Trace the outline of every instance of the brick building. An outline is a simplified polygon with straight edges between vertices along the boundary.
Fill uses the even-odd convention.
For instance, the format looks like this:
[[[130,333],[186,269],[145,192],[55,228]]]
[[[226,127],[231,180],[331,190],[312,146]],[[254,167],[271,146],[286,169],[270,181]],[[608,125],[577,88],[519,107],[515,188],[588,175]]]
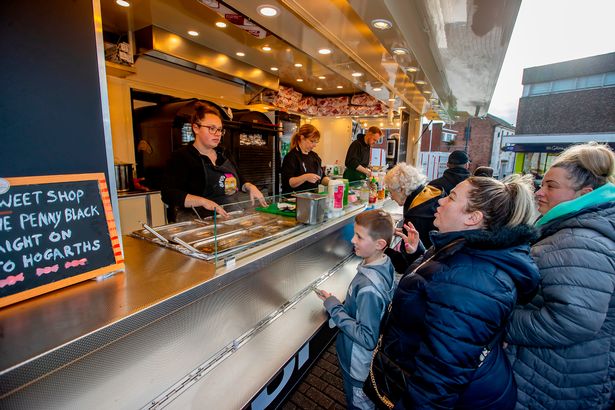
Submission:
[[[437,168],[440,174],[444,171],[446,161],[450,152],[454,150],[462,150],[467,151],[471,159],[470,172],[480,166],[490,166],[494,168],[494,175],[499,177],[511,174],[513,169],[513,154],[501,152],[502,138],[515,133],[515,127],[503,120],[488,113],[485,117],[475,117],[463,122],[457,122],[449,126],[441,123],[433,123],[426,129],[421,142],[421,163],[425,172],[431,178]],[[465,137],[469,134],[469,138]]]
[[[557,155],[571,144],[592,141],[610,143],[615,149],[615,52],[585,58],[524,69],[522,82],[524,87],[522,96],[519,101],[516,135],[505,137],[503,143],[506,151],[515,153],[515,172],[532,172],[542,175]]]

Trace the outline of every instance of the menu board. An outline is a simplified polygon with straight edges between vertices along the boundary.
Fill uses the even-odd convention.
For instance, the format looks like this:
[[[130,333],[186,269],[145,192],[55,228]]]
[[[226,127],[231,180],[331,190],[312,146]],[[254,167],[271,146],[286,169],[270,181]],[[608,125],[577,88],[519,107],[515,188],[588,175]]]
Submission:
[[[112,212],[107,184],[103,173],[12,178],[0,178],[0,308],[7,305],[111,272],[123,269],[123,257]]]

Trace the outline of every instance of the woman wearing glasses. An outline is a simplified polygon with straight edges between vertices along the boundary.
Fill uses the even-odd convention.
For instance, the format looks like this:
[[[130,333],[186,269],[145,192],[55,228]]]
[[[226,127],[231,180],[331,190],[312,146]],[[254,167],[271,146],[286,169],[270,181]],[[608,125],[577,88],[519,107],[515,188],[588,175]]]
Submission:
[[[320,132],[312,124],[304,124],[295,132],[291,138],[291,144],[289,153],[284,158],[281,171],[282,177],[282,192],[287,193],[295,191],[302,191],[317,188],[319,183],[328,184],[328,178],[323,176],[320,157],[313,151],[320,139]]]
[[[227,213],[221,205],[238,201],[237,195],[239,188],[248,193],[252,201],[257,200],[264,206],[266,205],[263,195],[255,185],[241,180],[236,166],[224,153],[222,148],[218,146],[224,134],[220,112],[211,105],[199,102],[195,107],[195,111],[191,119],[191,124],[195,139],[193,143],[174,152],[169,160],[163,181],[161,194],[163,200],[171,210],[169,219],[176,222],[211,215],[215,211],[219,216],[228,217]]]

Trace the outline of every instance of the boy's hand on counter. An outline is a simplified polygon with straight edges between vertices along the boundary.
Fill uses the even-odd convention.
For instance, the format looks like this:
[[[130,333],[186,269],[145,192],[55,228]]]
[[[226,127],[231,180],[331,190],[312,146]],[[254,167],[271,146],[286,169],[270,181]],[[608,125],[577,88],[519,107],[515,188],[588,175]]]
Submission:
[[[325,300],[332,295],[332,294],[324,290],[318,289],[314,289],[314,291],[320,299],[324,301]]]

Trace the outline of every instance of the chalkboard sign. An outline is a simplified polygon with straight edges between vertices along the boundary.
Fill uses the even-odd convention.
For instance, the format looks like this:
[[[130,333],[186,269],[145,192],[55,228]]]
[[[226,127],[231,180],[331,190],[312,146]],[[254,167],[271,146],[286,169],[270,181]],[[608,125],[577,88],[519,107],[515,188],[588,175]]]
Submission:
[[[104,173],[10,178],[0,178],[0,307],[4,306],[123,268],[123,258],[112,213],[109,194]]]

